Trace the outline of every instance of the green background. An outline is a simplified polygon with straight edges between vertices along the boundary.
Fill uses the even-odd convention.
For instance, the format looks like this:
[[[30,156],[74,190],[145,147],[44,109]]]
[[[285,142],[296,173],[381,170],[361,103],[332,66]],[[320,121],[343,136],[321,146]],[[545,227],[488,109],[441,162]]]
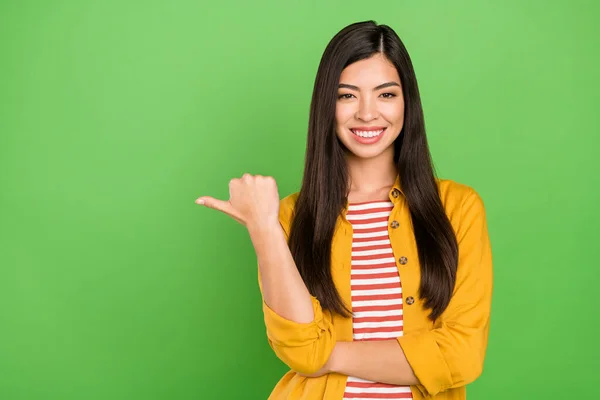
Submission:
[[[268,1],[0,1],[0,399],[265,399],[286,368],[272,353],[265,339],[254,252],[245,229],[222,214],[193,204],[201,194],[227,199],[229,180],[246,172],[275,176],[282,197],[300,188],[310,98],[316,70],[324,47],[337,31],[351,22],[372,19],[395,28],[410,52],[419,79],[431,148],[439,175],[473,186],[486,202],[495,263],[495,287],[491,333],[484,375],[469,387],[469,399],[546,399],[599,398],[600,323],[598,315],[599,247],[598,109],[599,97],[598,21],[600,9],[596,1]]]

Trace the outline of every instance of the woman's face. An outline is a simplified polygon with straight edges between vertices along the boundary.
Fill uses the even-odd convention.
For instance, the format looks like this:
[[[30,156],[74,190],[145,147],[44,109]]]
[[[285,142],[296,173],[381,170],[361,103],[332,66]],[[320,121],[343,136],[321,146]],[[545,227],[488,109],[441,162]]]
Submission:
[[[401,85],[397,69],[380,53],[369,58],[354,63],[345,68],[341,73],[336,106],[336,135],[350,152],[360,158],[372,158],[378,156],[391,147],[401,131],[404,121],[404,101]]]

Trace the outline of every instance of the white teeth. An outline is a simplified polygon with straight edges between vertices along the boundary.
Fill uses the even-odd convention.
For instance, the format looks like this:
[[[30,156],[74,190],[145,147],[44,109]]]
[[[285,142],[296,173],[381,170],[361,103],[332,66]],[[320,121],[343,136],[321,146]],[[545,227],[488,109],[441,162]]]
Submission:
[[[358,136],[363,137],[369,138],[379,136],[383,131],[384,130],[370,131],[364,131],[352,130],[353,133]]]

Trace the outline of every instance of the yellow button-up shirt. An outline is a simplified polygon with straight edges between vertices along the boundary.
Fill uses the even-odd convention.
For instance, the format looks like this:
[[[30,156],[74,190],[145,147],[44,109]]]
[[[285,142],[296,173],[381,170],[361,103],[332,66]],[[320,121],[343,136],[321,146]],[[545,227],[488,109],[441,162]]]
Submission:
[[[408,208],[398,180],[388,194],[394,206],[389,218],[388,231],[403,289],[403,336],[396,338],[420,383],[411,387],[414,400],[427,398],[439,400],[466,399],[466,385],[474,381],[482,372],[488,337],[492,291],[492,257],[483,201],[471,187],[449,180],[438,180],[441,199],[456,234],[459,248],[459,258],[455,289],[448,307],[435,322],[428,319],[428,313],[419,297],[420,271],[417,249]],[[316,371],[326,363],[337,341],[353,341],[352,318],[345,318],[322,309],[318,300],[312,297],[315,320],[309,323],[297,323],[283,318],[268,307],[263,299],[263,309],[268,341],[277,356],[291,368],[276,385],[269,399],[342,399],[347,376],[333,373],[314,378],[302,377],[293,371]],[[336,224],[332,245],[332,274],[335,285],[346,305],[351,306],[351,287],[350,283],[351,263],[352,228],[342,212]],[[292,214],[298,192],[281,199],[280,222],[288,238]]]

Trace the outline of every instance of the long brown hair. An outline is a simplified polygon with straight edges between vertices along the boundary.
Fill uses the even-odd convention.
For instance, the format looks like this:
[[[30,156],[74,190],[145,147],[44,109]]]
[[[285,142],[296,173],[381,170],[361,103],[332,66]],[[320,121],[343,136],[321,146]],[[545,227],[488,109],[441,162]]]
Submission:
[[[404,125],[394,145],[395,151],[394,158],[411,217],[421,269],[421,282],[419,292],[426,308],[431,309],[430,319],[434,320],[441,315],[449,303],[455,284],[458,259],[458,248],[455,234],[442,205],[426,136],[423,112],[415,73],[407,50],[393,29],[385,25],[377,25],[373,20],[349,25],[336,34],[325,49],[316,76],[311,104],[303,180],[294,211],[289,240],[290,249],[299,271],[310,293],[318,299],[324,309],[346,316],[350,315],[348,307],[344,304],[335,287],[331,272],[331,247],[336,221],[347,203],[348,175],[343,146],[335,134],[335,114],[339,79],[343,69],[353,63],[381,52],[396,66],[401,81],[405,105]]]

